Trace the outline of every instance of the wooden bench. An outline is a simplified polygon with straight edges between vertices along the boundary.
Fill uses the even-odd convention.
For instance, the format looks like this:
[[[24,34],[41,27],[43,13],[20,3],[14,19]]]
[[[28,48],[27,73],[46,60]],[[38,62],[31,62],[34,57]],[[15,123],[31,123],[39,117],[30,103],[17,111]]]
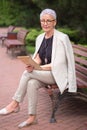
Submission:
[[[62,95],[61,95],[59,90],[57,86],[58,85],[54,85],[50,86],[48,85],[46,89],[47,89],[48,93],[51,98],[52,102],[52,113],[50,121],[52,123],[56,122],[55,115],[55,113],[57,110],[62,99],[63,100],[65,98],[77,98],[83,100],[87,102],[87,47],[85,47],[78,45],[72,45],[73,47],[75,58],[75,64],[76,72],[77,88],[77,92],[75,93],[69,93],[66,89]]]
[[[24,29],[20,29],[16,35],[15,37],[15,33],[9,33],[8,38],[4,40],[4,45],[5,45],[7,49],[7,53],[10,52],[11,52],[12,56],[14,56],[15,52],[21,52],[25,51],[25,43],[26,43],[25,39],[29,31]]]
[[[0,40],[2,40],[2,46],[4,41],[8,36],[8,33],[13,32],[13,31],[15,28],[15,26],[10,25],[8,28],[6,33],[1,33],[0,36]]]

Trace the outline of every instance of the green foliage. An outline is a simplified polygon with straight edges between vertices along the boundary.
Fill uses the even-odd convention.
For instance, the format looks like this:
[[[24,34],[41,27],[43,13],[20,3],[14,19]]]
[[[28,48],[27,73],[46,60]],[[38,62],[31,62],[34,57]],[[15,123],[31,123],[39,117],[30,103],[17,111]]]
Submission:
[[[87,94],[87,88],[82,88],[82,91]]]
[[[33,29],[29,29],[29,33],[26,38],[27,43],[26,41],[26,43],[30,45],[35,46],[35,40],[37,36],[41,33],[42,33],[42,30],[38,29],[40,28],[35,29],[31,28]]]
[[[26,50],[29,54],[33,54],[35,50],[35,46],[26,45],[28,46],[26,46]]]
[[[37,26],[38,22],[39,24],[39,18],[38,21],[35,17],[35,15],[38,19],[38,13],[39,15],[38,10],[37,6],[33,11],[32,8],[33,5],[32,4],[26,5],[25,3],[23,4],[19,2],[12,0],[8,1],[4,1],[4,4],[1,0],[0,3],[0,26],[10,26],[8,25],[22,26],[28,27],[32,26],[30,27],[34,26],[34,27]],[[36,23],[35,26],[34,25],[34,23]]]
[[[69,35],[71,41],[74,41],[76,44],[78,42],[80,38],[80,34],[79,30],[77,30],[66,28],[60,28],[57,30],[59,30],[64,33]]]
[[[85,44],[83,45],[87,44],[87,39],[81,31],[82,30],[76,29],[72,29],[64,27],[62,28],[58,28],[58,30],[66,34],[68,34],[69,37],[71,41],[72,41],[76,44]]]
[[[8,25],[20,26],[30,28],[34,27],[37,28],[39,27],[39,13],[45,8],[51,8],[55,10],[57,14],[58,26],[63,27],[63,26],[67,26],[68,28],[72,28],[71,33],[70,30],[66,30],[68,31],[66,32],[70,34],[71,41],[72,40],[76,41],[74,42],[87,43],[87,9],[86,11],[87,5],[87,0],[56,0],[52,1],[48,0],[20,0],[22,1],[14,0],[1,0],[0,3],[0,26],[10,26]],[[37,37],[37,35],[35,32],[33,35],[35,34]],[[75,32],[72,31],[76,30],[75,31]]]

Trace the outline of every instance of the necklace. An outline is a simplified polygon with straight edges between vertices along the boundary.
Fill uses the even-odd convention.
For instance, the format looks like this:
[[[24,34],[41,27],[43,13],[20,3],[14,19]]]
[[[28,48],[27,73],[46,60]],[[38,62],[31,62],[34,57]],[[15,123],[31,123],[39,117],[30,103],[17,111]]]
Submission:
[[[47,48],[48,46],[47,39],[45,39],[45,59],[44,60],[46,65],[48,61],[47,58]]]
[[[45,57],[44,61],[46,65],[48,62],[48,58],[47,57],[48,53],[49,49],[48,51],[48,46],[50,46],[52,41],[53,36],[47,39],[45,39]]]

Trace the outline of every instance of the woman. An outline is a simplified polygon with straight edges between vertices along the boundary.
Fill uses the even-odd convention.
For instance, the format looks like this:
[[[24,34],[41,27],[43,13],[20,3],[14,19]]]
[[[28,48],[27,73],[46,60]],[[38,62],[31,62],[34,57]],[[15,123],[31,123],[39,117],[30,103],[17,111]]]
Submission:
[[[44,32],[44,33],[39,35],[36,40],[36,49],[33,58],[41,67],[42,69],[41,71],[37,70],[34,69],[33,66],[27,66],[26,69],[22,75],[19,85],[19,86],[14,96],[12,101],[9,105],[4,108],[0,110],[0,115],[5,115],[10,114],[13,112],[17,112],[19,108],[19,103],[23,101],[24,98],[26,93],[28,94],[28,112],[29,116],[27,120],[21,123],[18,127],[23,128],[21,127],[27,126],[34,123],[36,118],[36,110],[38,98],[38,89],[42,87],[44,87],[48,84],[57,84],[60,90],[61,94],[63,93],[65,89],[68,89],[69,92],[76,92],[77,89],[76,84],[75,68],[74,61],[73,52],[71,44],[69,39],[67,35],[63,33],[58,31],[55,29],[56,23],[56,14],[54,10],[50,9],[46,9],[42,11],[40,15],[40,20],[41,26]]]

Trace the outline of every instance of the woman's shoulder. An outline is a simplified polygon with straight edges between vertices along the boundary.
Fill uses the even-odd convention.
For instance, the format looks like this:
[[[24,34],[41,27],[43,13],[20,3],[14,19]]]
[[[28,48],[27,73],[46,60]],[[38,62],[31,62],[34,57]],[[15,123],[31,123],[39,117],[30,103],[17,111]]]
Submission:
[[[63,37],[69,36],[68,35],[56,29],[55,30],[55,34],[57,35],[59,35]]]
[[[57,37],[61,40],[64,40],[68,38],[69,40],[69,36],[66,34],[56,29],[55,29],[54,33],[56,37]]]
[[[40,39],[38,38],[44,37],[45,33],[42,33],[38,35],[36,39]]]

